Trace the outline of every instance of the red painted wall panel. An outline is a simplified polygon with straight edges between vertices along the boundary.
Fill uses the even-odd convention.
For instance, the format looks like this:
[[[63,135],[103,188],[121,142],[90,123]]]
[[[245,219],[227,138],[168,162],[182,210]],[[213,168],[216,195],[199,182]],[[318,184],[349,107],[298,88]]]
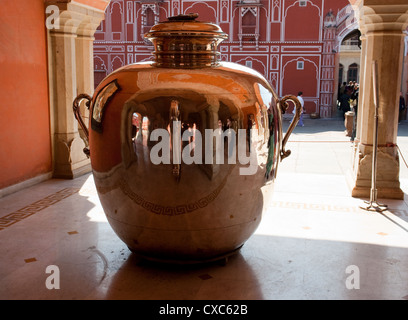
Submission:
[[[299,2],[297,2],[285,10],[285,41],[315,41],[319,40],[320,29],[321,12],[321,8],[320,8],[313,4],[313,5],[308,3],[307,6],[303,7],[299,6]]]
[[[0,20],[0,78],[0,95],[2,99],[0,107],[0,189],[44,173],[50,172],[52,168],[49,107],[48,94],[46,35],[45,24],[45,9],[43,0],[20,0],[18,1],[1,1]]]

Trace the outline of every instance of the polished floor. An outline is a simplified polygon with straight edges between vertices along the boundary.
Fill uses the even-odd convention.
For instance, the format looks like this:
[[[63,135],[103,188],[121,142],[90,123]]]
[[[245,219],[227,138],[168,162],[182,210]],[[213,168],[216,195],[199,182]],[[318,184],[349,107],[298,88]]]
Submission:
[[[287,146],[293,154],[280,164],[273,200],[267,205],[263,219],[255,234],[247,241],[238,254],[229,258],[226,264],[218,262],[201,265],[164,265],[143,261],[134,256],[112,231],[105,218],[90,174],[71,180],[48,180],[0,199],[0,299],[47,299],[51,300],[70,299],[206,300],[345,299],[385,299],[408,300],[408,214],[407,197],[403,200],[378,200],[389,208],[383,213],[364,210],[364,199],[351,198],[346,178],[351,166],[352,143],[345,135],[343,121],[307,119],[304,127],[296,128]],[[403,122],[399,127],[398,144],[401,151],[401,187],[408,195],[408,170],[404,160],[408,158],[408,123]]]

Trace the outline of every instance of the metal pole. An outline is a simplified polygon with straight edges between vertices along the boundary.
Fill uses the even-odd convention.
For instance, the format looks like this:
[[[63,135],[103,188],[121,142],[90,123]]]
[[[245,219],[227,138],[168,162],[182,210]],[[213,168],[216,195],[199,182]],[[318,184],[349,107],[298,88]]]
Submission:
[[[374,128],[373,137],[374,141],[373,145],[372,170],[371,196],[370,201],[375,203],[377,200],[376,178],[377,164],[377,158],[378,136],[378,95],[377,68],[377,64],[375,60],[373,63],[373,77],[374,99],[374,103],[375,107],[374,114]]]
[[[379,204],[377,201],[376,176],[377,166],[377,159],[378,137],[378,113],[379,103],[378,99],[379,95],[378,84],[378,70],[377,61],[373,61],[372,67],[373,79],[374,103],[375,107],[374,118],[373,144],[372,167],[371,192],[370,193],[370,201],[364,201],[369,205],[362,209],[369,210],[373,210],[379,212],[385,211],[387,209],[387,205]]]

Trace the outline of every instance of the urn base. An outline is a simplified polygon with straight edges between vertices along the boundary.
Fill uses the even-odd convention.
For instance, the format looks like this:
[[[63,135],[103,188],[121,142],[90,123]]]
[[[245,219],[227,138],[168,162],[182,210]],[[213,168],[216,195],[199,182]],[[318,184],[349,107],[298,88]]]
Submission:
[[[127,248],[140,259],[152,262],[163,264],[185,265],[202,264],[210,263],[215,262],[219,262],[223,264],[227,263],[229,258],[234,255],[239,253],[239,252],[243,246],[243,245],[229,252],[222,254],[201,259],[196,258],[196,259],[192,258],[190,259],[186,258],[180,259],[164,258],[152,255],[141,254],[140,252],[130,247]]]

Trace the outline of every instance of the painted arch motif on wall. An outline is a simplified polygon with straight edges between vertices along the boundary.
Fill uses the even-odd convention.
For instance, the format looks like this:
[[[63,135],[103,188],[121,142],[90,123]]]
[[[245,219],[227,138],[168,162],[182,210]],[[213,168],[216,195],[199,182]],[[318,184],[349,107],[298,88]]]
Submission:
[[[233,59],[235,63],[241,64],[256,70],[259,72],[266,78],[268,77],[267,70],[267,68],[264,62],[260,60],[253,57],[248,57],[250,56],[237,60]],[[267,59],[266,55],[262,58]]]
[[[186,5],[184,10],[184,14],[193,13],[199,12],[199,20],[202,21],[207,21],[212,22],[217,24],[219,23],[217,14],[216,10],[217,9],[212,6],[210,1],[201,1],[197,2],[194,2],[189,5]],[[217,5],[217,3],[214,4]]]
[[[112,36],[112,40],[120,41],[124,40],[123,37],[124,25],[124,21],[123,16],[124,18],[123,2],[121,1],[112,1],[110,7],[111,26]]]
[[[317,39],[321,39],[322,23],[321,4],[315,4],[316,0],[299,0],[295,1],[287,1],[286,7],[283,15],[284,33],[283,35],[284,41],[312,41]],[[321,2],[321,0],[316,1]]]
[[[94,79],[95,89],[99,83],[107,76],[107,70],[106,64],[104,60],[101,56],[97,55],[95,55],[94,58]],[[106,56],[103,57],[106,58]]]
[[[114,56],[111,61],[111,71],[109,72],[112,72],[117,69],[125,65],[125,60],[123,55],[116,55],[118,56]]]
[[[302,91],[304,96],[309,98],[304,100],[307,113],[313,112],[317,112],[317,104],[312,101],[318,100],[319,94],[319,85],[320,81],[319,74],[319,57],[315,56],[302,57],[284,56],[282,58],[280,94],[281,96],[288,95],[297,95],[298,91]],[[307,99],[313,99],[310,101]]]
[[[136,41],[145,41],[148,43],[144,37],[144,34],[150,31],[151,27],[155,24],[169,16],[168,9],[167,7],[160,5],[156,3],[150,3],[142,4],[138,7],[135,3],[135,37]]]

